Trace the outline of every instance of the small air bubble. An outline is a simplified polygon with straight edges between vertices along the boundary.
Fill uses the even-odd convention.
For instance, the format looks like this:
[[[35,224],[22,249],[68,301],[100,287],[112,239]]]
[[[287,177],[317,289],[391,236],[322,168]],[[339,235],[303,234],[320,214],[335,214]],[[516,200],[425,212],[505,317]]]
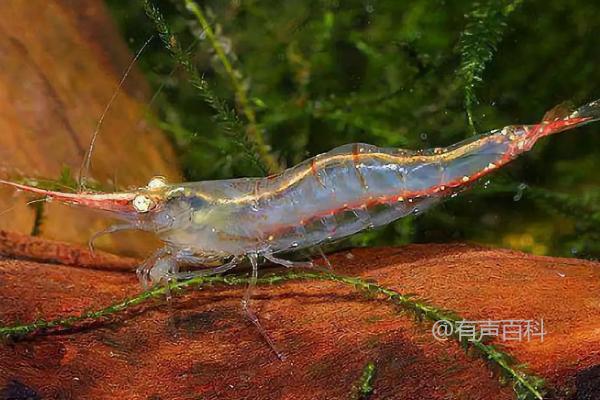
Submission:
[[[528,188],[527,184],[523,183],[521,183],[517,188],[517,193],[514,195],[513,200],[516,202],[521,200],[523,196],[524,191]]]
[[[219,41],[224,53],[228,56],[231,52],[232,46],[231,40],[228,38],[224,37],[220,37],[220,39]]]
[[[424,141],[428,139],[428,134],[424,132],[420,134],[421,141],[422,140]]]
[[[373,4],[367,4],[365,8],[366,12],[368,13],[372,13],[374,12],[374,8]]]
[[[297,248],[299,245],[299,243],[297,242],[292,242],[291,245],[292,248]]]

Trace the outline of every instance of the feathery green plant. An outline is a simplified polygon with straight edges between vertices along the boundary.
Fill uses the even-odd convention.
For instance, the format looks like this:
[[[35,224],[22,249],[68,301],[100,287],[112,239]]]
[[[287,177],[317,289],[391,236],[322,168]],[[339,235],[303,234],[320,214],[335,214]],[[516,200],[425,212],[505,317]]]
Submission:
[[[369,361],[365,366],[359,379],[355,384],[351,398],[353,400],[368,400],[371,395],[374,391],[373,382],[375,378],[376,371],[376,367],[375,362]]]
[[[232,86],[241,109],[247,121],[246,133],[250,142],[254,144],[256,150],[262,162],[269,173],[273,174],[281,171],[281,167],[275,157],[270,153],[270,149],[263,136],[257,124],[256,116],[254,110],[247,97],[247,89],[242,82],[243,76],[239,69],[234,69],[231,63],[215,33],[209,24],[201,8],[192,0],[184,0],[186,8],[193,13],[223,66]]]
[[[44,217],[44,203],[41,199],[40,201],[36,201],[32,203],[29,203],[29,206],[34,209],[34,220],[32,229],[30,235],[33,236],[39,236],[41,233],[41,228],[43,223]]]
[[[171,31],[160,11],[157,7],[152,4],[150,0],[144,0],[144,8],[148,17],[152,20],[164,45],[176,61],[188,74],[190,83],[197,89],[203,99],[216,113],[215,118],[224,131],[232,136],[239,145],[239,147],[249,158],[260,171],[263,175],[269,172],[270,159],[264,149],[264,144],[260,142],[256,142],[257,136],[247,136],[247,131],[239,119],[235,111],[228,106],[225,101],[216,96],[210,88],[208,83],[198,72],[193,63],[189,54],[184,51],[181,45],[175,36]],[[267,156],[267,162],[263,159]]]
[[[468,22],[461,36],[459,44],[459,51],[461,55],[461,64],[458,72],[464,83],[464,100],[468,121],[473,133],[477,133],[473,113],[473,108],[478,102],[475,90],[477,86],[483,82],[483,74],[487,65],[492,59],[508,25],[507,21],[509,16],[519,7],[523,0],[485,0],[474,3],[473,9],[466,16]]]

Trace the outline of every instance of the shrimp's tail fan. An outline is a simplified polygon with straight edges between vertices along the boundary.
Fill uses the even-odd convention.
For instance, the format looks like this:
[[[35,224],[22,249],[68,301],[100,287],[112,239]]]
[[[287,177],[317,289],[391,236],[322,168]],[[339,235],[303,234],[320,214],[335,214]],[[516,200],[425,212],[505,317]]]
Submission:
[[[542,123],[538,126],[537,137],[547,136],[584,125],[596,121],[600,120],[600,98],[574,110],[566,104],[562,104],[554,108],[545,114]]]
[[[573,117],[583,118],[587,119],[586,123],[595,121],[600,120],[600,98],[579,108],[573,113]]]

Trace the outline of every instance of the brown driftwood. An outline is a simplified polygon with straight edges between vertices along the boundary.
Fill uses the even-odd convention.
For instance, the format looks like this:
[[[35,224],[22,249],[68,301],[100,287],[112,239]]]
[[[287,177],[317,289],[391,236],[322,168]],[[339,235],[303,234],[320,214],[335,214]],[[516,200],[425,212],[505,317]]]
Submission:
[[[76,175],[96,124],[132,58],[101,1],[57,1],[33,0],[29,1],[0,1],[0,177],[11,178],[18,176],[57,179],[65,165]],[[149,91],[140,74],[134,69],[106,117],[93,159],[93,177],[110,187],[144,186],[153,175],[160,174],[173,179],[180,179],[175,156],[167,138],[145,121],[144,108]],[[73,242],[84,243],[92,232],[101,230],[107,224],[91,214],[50,204],[45,207],[42,234],[47,237]],[[14,191],[0,186],[0,227],[27,233],[32,231],[35,211],[24,204],[28,196],[15,197]],[[131,236],[122,236],[117,239],[106,237],[99,240],[98,246],[134,253],[136,249],[148,248],[147,241],[134,240]]]
[[[215,287],[191,291],[176,297],[170,306],[162,299],[117,315],[109,321],[51,334],[33,336],[0,345],[0,392],[7,398],[18,398],[17,393],[29,393],[29,398],[118,399],[348,399],[367,361],[373,361],[377,368],[372,399],[514,399],[511,387],[502,387],[482,360],[465,354],[454,341],[434,341],[429,324],[418,322],[406,314],[398,314],[386,300],[368,298],[348,287],[328,282],[293,282],[279,286],[259,287],[254,304],[265,327],[288,359],[279,362],[250,323],[245,320],[239,308],[244,289]],[[588,261],[533,256],[517,252],[458,244],[454,245],[412,245],[404,247],[351,250],[330,257],[336,273],[371,278],[402,293],[413,293],[435,305],[455,311],[468,320],[544,319],[547,333],[543,341],[504,342],[505,349],[553,387],[552,398],[597,399],[600,358],[600,264]],[[5,233],[0,242],[0,252],[11,257],[0,261],[0,323],[5,324],[76,314],[83,310],[100,308],[139,291],[131,261],[103,255],[91,264],[87,249]],[[29,255],[31,248],[35,262],[15,258]],[[72,266],[76,260],[83,260],[82,266]]]

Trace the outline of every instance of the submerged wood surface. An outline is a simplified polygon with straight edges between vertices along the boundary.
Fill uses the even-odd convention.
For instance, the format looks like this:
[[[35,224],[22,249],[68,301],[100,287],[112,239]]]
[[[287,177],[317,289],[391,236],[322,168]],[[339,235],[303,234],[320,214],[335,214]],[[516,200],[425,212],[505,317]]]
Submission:
[[[114,317],[110,322],[0,344],[0,393],[7,398],[16,393],[30,393],[30,398],[151,399],[348,399],[367,362],[376,364],[373,399],[514,399],[511,387],[502,387],[481,359],[466,355],[454,341],[434,341],[430,324],[418,322],[405,314],[400,314],[385,300],[369,299],[347,287],[328,282],[293,282],[278,286],[257,288],[254,303],[263,324],[288,359],[279,362],[253,327],[243,317],[239,308],[244,288],[207,287],[175,297],[170,308],[164,301],[151,302]],[[554,391],[551,398],[599,399],[600,353],[600,264],[588,261],[533,256],[517,252],[466,245],[435,245],[351,250],[330,257],[336,273],[373,279],[402,293],[413,293],[435,305],[458,313],[471,320],[543,319],[547,333],[543,341],[499,343],[519,361],[529,365],[530,371],[546,379]],[[0,286],[0,321],[2,325],[73,314],[103,307],[140,291],[133,269],[136,261],[100,254],[93,260],[84,248],[3,232],[0,240]]]
[[[0,10],[0,177],[13,178],[19,176],[58,179],[64,166],[69,167],[76,177],[96,124],[132,57],[102,2],[93,0],[76,1],[64,0],[55,1],[34,0],[30,1],[0,1]],[[180,179],[175,154],[166,137],[146,122],[144,108],[151,94],[143,78],[134,68],[105,119],[93,158],[92,176],[108,187],[144,186],[152,175],[162,174],[172,179]],[[90,234],[103,229],[108,223],[83,210],[74,211],[64,206],[48,204],[45,208],[42,236],[84,244]],[[30,233],[34,223],[34,210],[24,205],[31,197],[23,195],[15,196],[14,190],[0,187],[0,228]],[[147,241],[140,241],[126,235],[117,238],[103,237],[98,242],[99,246],[131,253],[148,248]],[[10,212],[3,212],[14,206]]]

